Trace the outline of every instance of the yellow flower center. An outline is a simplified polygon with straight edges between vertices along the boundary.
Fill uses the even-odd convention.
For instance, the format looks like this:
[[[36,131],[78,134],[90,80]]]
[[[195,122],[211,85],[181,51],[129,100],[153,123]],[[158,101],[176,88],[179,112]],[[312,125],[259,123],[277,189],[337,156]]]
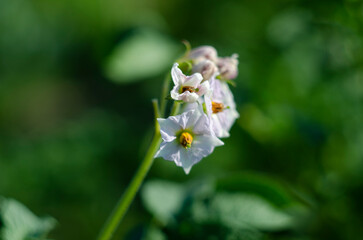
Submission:
[[[183,86],[181,90],[182,94],[183,93],[187,91],[189,91],[191,93],[195,92],[195,88],[190,86]]]
[[[193,138],[191,134],[187,132],[182,132],[182,134],[181,134],[179,139],[180,141],[180,143],[185,149],[190,148],[193,141]]]
[[[223,103],[213,102],[212,103],[212,112],[215,113],[222,112],[224,108],[224,107]]]

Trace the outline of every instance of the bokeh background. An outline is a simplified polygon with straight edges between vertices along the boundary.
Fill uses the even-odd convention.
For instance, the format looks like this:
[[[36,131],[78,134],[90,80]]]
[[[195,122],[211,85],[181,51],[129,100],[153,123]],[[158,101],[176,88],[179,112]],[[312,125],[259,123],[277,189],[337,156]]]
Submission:
[[[182,40],[187,39],[193,46],[214,45],[222,57],[239,53],[239,74],[233,91],[240,115],[223,147],[217,148],[214,153],[195,166],[188,176],[172,163],[160,159],[156,160],[147,178],[149,182],[135,200],[115,237],[123,239],[363,239],[362,185],[363,181],[363,34],[363,3],[358,0],[327,0],[311,1],[276,0],[244,1],[140,0],[132,1],[96,0],[92,1],[78,0],[47,1],[42,0],[0,0],[0,195],[20,201],[39,216],[50,215],[58,221],[57,227],[48,236],[52,239],[94,239],[112,208],[132,177],[146,150],[153,133],[153,114],[151,99],[160,96],[162,83],[174,60],[184,53]],[[252,204],[232,219],[236,222],[246,221],[246,227],[233,227],[222,210],[215,210],[213,206],[223,206],[246,201],[255,202],[251,196],[259,196],[280,211],[294,215],[293,224],[270,225],[274,217],[260,212],[262,207]],[[165,206],[181,199],[190,199],[183,202],[183,208],[171,206],[173,214],[158,212],[158,205]],[[205,185],[214,190],[198,189]],[[291,205],[297,210],[291,213]]]

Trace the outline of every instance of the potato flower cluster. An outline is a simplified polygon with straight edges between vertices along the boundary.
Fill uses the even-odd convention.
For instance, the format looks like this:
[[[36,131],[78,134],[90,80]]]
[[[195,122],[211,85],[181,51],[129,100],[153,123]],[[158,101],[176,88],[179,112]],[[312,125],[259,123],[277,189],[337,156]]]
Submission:
[[[161,118],[157,119],[160,126],[160,133],[163,141],[154,157],[161,157],[170,161],[174,161],[176,165],[183,168],[186,174],[190,173],[191,168],[202,159],[212,153],[215,147],[225,145],[219,138],[224,138],[229,136],[229,132],[236,119],[239,117],[233,95],[229,87],[227,82],[237,77],[238,73],[238,65],[237,54],[234,54],[230,57],[219,57],[215,48],[211,46],[203,46],[193,49],[180,61],[174,64],[171,70],[171,75],[174,85],[170,93],[172,100],[183,103],[181,115],[171,116],[165,119]]]

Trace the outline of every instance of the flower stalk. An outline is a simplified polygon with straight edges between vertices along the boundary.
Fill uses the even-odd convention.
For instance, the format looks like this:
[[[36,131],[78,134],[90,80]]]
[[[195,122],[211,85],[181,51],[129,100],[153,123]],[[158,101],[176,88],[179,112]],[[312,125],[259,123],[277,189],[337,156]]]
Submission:
[[[99,236],[98,240],[107,240],[111,239],[113,235],[120,223],[128,209],[140,187],[144,179],[153,163],[155,153],[159,148],[161,141],[161,137],[159,132],[155,132],[155,133],[149,148],[140,166],[129,185],[115,207]]]
[[[132,202],[134,198],[141,186],[146,176],[154,161],[154,156],[160,146],[161,141],[162,141],[159,129],[160,129],[158,122],[156,120],[160,115],[160,112],[157,99],[153,99],[152,103],[153,103],[155,117],[155,133],[148,150],[142,162],[129,185],[119,200],[104,226],[97,240],[107,240],[111,239],[113,235],[123,218]],[[172,116],[178,114],[180,107],[180,103],[174,102],[170,115]]]

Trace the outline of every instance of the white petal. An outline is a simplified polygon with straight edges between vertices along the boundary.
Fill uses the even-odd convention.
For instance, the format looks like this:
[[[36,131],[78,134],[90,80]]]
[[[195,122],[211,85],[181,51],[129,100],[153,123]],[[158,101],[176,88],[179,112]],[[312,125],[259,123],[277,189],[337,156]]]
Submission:
[[[175,100],[181,100],[180,97],[179,88],[180,90],[180,85],[175,85],[171,91],[170,92],[171,98]]]
[[[180,162],[178,166],[182,166],[187,175],[188,174],[193,165],[197,164],[200,161],[205,157],[212,153],[215,147],[216,146],[220,146],[224,144],[224,143],[214,136],[209,136],[197,135],[192,143],[192,147],[188,149],[181,148],[180,151]]]
[[[203,96],[201,95],[207,94],[211,92],[211,88],[210,87],[209,81],[204,81],[203,83],[198,86],[199,91],[196,93],[200,96]]]
[[[170,118],[166,119],[158,118],[157,120],[160,126],[160,132],[163,140],[167,142],[173,141],[176,137],[176,132],[178,132],[181,128],[179,124],[171,119]]]
[[[212,127],[210,119],[208,118],[206,114],[202,113],[204,114],[201,114],[198,120],[198,121],[195,122],[193,130],[194,133],[199,135],[204,134],[208,135],[212,135]]]
[[[226,131],[229,131],[232,126],[233,125],[235,121],[239,116],[238,112],[234,109],[226,109],[222,112],[217,114],[220,122],[223,123],[222,126]]]
[[[175,85],[173,89],[171,90],[170,94],[172,99],[189,103],[192,103],[197,101],[199,97],[197,93],[193,92],[194,93],[191,93],[188,91],[185,92],[180,94],[179,91],[180,87],[179,85]]]
[[[202,75],[199,73],[194,73],[193,75],[186,77],[186,80],[181,84],[184,86],[190,86],[196,88],[197,88],[197,87],[203,79]]]
[[[189,103],[185,104],[185,106],[183,108],[183,112],[186,112],[191,110],[195,110],[199,108],[199,102],[197,101],[193,103]]]
[[[180,93],[178,97],[179,99],[177,100],[181,100],[187,103],[192,103],[197,101],[199,97],[197,93],[193,92],[194,93],[190,93],[189,91],[187,91],[185,92],[181,94]]]
[[[215,136],[207,135],[197,135],[193,141],[191,149],[193,150],[193,154],[203,156],[201,157],[205,157],[212,153],[215,147],[224,145],[224,144],[220,139]]]
[[[190,110],[192,111],[185,112],[179,115],[173,116],[168,117],[168,119],[170,119],[175,122],[179,125],[181,129],[185,129],[188,127],[186,127],[189,120],[194,113],[194,110]]]
[[[212,101],[211,96],[207,95],[204,96],[204,101],[206,106],[207,114],[209,117],[212,116]]]
[[[186,77],[178,67],[179,65],[178,63],[174,63],[174,64],[171,71],[172,79],[175,85],[178,85],[184,82],[186,78]]]
[[[221,122],[220,118],[223,114],[223,112],[215,114],[212,115],[212,127],[214,132],[217,137],[222,138],[228,137],[230,136],[228,130],[226,130],[226,126],[221,123],[226,123],[222,120]]]
[[[154,156],[155,158],[160,157],[164,158],[166,160],[172,161],[177,162],[175,161],[180,161],[180,155],[179,151],[181,147],[181,145],[176,142],[178,141],[174,141],[170,142],[162,142],[158,151]]]
[[[194,164],[201,160],[201,158],[196,162],[191,159],[191,148],[187,149],[181,148],[179,152],[180,154],[180,161],[176,164],[179,166],[183,167],[184,170],[187,175],[189,173],[191,169]]]
[[[228,108],[223,110],[223,111],[212,115],[212,121],[213,129],[217,137],[229,137],[229,131],[235,121],[239,116],[238,112],[236,110],[236,105],[234,101],[232,92],[229,88],[227,83],[221,81],[216,79],[210,80],[211,84],[211,88],[213,89],[212,96],[212,101],[223,103],[224,106]],[[209,108],[206,109],[209,110]]]
[[[188,115],[188,117],[187,121],[185,125],[185,129],[192,129],[194,133],[195,129],[195,126],[196,124],[199,120],[202,115],[200,110],[201,109],[197,107],[197,108],[191,111],[190,110],[191,114]],[[196,106],[198,106],[197,104]]]
[[[183,168],[183,169],[187,175],[188,175],[192,167],[188,167],[190,168]]]

